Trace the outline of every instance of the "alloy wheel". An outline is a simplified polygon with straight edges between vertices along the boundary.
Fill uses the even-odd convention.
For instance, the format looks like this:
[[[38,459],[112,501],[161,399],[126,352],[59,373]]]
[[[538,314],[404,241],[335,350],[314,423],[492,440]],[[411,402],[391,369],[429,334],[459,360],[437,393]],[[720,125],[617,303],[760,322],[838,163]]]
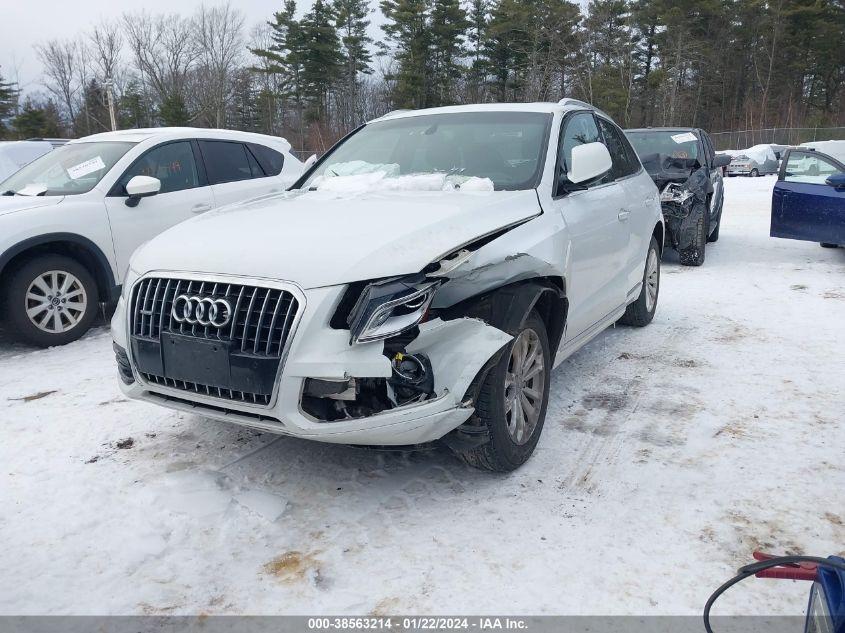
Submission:
[[[528,328],[521,332],[512,346],[505,381],[505,414],[509,436],[517,445],[523,445],[530,439],[539,421],[542,409],[546,370],[542,345],[539,335],[532,329]]]
[[[25,308],[28,319],[39,329],[50,334],[59,334],[74,328],[84,316],[88,305],[86,292],[80,280],[74,275],[66,271],[52,270],[41,274],[32,281],[27,290],[25,297]]]
[[[657,298],[659,286],[659,270],[657,254],[656,250],[650,250],[647,261],[645,278],[646,290],[646,309],[650,313],[654,308]]]

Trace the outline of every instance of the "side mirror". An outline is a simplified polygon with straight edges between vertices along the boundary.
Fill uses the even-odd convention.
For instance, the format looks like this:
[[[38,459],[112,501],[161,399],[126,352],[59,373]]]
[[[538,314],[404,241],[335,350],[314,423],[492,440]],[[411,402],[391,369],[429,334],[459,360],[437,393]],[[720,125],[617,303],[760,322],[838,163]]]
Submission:
[[[573,147],[569,170],[567,177],[569,181],[576,184],[585,182],[596,178],[608,172],[612,167],[612,159],[606,146],[598,141]]]
[[[158,194],[161,188],[161,181],[156,178],[142,175],[138,175],[131,178],[124,188],[128,197],[125,204],[130,207],[137,206],[141,198],[152,196]]]
[[[831,175],[826,179],[825,183],[838,189],[845,188],[845,173],[841,172],[836,173]]]
[[[714,167],[724,167],[728,166],[731,162],[731,156],[727,155],[720,155],[715,155]]]

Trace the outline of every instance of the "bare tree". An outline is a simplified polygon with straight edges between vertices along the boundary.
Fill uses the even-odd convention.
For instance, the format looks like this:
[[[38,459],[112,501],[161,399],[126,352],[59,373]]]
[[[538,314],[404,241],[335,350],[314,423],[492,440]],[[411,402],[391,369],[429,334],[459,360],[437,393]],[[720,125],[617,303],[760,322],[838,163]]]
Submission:
[[[36,45],[35,49],[41,63],[46,80],[44,84],[48,91],[53,94],[59,103],[63,106],[70,125],[74,127],[77,110],[77,95],[81,87],[78,76],[80,62],[78,45],[75,41],[67,40],[51,40],[43,44]]]
[[[196,45],[199,52],[199,61],[198,72],[201,79],[198,83],[204,87],[203,109],[209,123],[218,128],[224,126],[226,108],[231,88],[231,74],[239,67],[245,44],[243,34],[244,14],[227,3],[211,7],[201,6],[194,19],[196,38]]]
[[[188,76],[199,55],[193,34],[194,28],[193,20],[176,14],[160,15],[153,16],[145,12],[123,15],[123,22],[128,42],[134,62],[142,77],[142,82],[151,87],[161,102],[173,95],[183,96]]]

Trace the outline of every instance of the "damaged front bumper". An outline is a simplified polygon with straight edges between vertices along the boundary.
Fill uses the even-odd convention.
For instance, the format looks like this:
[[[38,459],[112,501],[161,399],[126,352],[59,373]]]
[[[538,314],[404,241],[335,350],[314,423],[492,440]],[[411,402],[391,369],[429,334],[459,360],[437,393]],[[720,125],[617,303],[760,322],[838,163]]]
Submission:
[[[667,243],[671,245],[675,250],[680,251],[693,247],[696,243],[698,232],[698,224],[700,219],[705,212],[706,208],[699,195],[688,188],[686,183],[669,182],[661,192],[661,208],[666,229]]]
[[[277,378],[272,399],[267,407],[145,381],[132,360],[125,299],[121,298],[112,321],[112,332],[116,349],[127,356],[135,379],[121,371],[121,388],[127,396],[181,410],[270,432],[335,443],[392,446],[420,444],[439,439],[466,421],[473,413],[472,401],[465,401],[465,395],[476,375],[497,352],[512,339],[510,335],[477,319],[459,318],[446,321],[438,318],[419,324],[419,333],[395,356],[385,354],[385,340],[350,344],[350,330],[331,328],[330,322],[346,287],[328,287],[306,291],[300,320]],[[430,393],[418,399],[378,409],[345,407],[361,384],[391,385],[402,354],[415,358],[425,358],[433,378]],[[305,406],[307,385],[342,385],[327,395],[343,413],[331,416],[321,415],[319,407]]]

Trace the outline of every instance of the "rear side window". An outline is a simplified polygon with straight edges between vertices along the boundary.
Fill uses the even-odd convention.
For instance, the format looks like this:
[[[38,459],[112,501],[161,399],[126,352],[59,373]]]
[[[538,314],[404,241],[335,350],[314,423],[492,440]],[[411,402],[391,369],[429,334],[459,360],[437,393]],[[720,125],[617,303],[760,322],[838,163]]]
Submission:
[[[260,165],[265,175],[270,176],[274,176],[280,174],[284,165],[284,156],[282,153],[263,145],[252,143],[247,144],[247,145],[252,154]]]
[[[255,178],[254,169],[258,166],[257,161],[253,160],[253,164],[250,163],[250,156],[246,148],[242,143],[226,141],[208,141],[200,140],[199,142],[205,163],[210,184],[219,184]]]
[[[634,153],[621,131],[613,124],[599,117],[598,124],[604,138],[604,142],[612,158],[612,168],[610,173],[602,181],[607,182],[628,176],[636,172],[639,168],[639,164],[637,160],[633,155]]]

